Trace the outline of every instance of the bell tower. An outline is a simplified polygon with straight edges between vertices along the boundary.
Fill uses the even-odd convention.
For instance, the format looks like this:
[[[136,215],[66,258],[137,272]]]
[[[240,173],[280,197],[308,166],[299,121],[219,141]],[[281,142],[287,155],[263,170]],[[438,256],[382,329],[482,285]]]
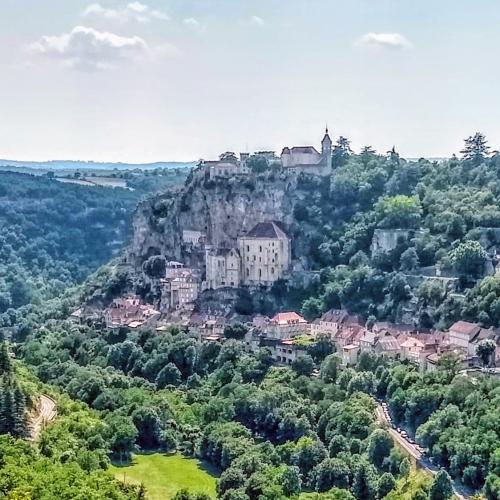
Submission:
[[[332,164],[332,143],[328,130],[328,126],[326,126],[325,130],[325,134],[321,142],[322,148],[321,147],[323,160],[328,167],[331,168]]]

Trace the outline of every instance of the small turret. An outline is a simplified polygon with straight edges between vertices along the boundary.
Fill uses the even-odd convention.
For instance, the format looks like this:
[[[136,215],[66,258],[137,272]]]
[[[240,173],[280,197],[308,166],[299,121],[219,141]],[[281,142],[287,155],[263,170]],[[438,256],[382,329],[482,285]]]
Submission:
[[[322,147],[322,153],[323,159],[327,161],[325,162],[328,167],[331,167],[332,161],[332,141],[329,135],[328,128],[328,126],[326,126],[325,133],[321,143]]]

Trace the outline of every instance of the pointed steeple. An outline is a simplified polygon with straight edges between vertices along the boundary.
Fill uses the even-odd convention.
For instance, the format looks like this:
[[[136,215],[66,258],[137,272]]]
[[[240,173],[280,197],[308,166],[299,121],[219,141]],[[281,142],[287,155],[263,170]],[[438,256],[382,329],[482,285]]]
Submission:
[[[330,137],[329,134],[328,125],[326,125],[325,130],[325,134],[322,140],[322,145],[328,144],[327,147],[331,147],[332,142]]]
[[[328,126],[329,125],[326,125],[325,130],[325,134],[323,138],[321,144],[322,148],[322,154],[323,160],[328,167],[332,166],[331,165],[332,151],[332,141],[329,135]]]

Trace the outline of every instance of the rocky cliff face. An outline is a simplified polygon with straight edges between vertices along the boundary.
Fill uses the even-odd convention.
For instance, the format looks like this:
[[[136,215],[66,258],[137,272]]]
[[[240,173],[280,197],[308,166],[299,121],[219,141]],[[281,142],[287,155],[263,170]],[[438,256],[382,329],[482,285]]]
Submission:
[[[201,170],[195,170],[188,178],[183,189],[175,193],[167,193],[147,200],[139,205],[134,218],[134,237],[127,254],[127,261],[138,270],[146,259],[152,255],[162,254],[167,258],[181,261],[188,265],[203,269],[204,265],[204,254],[203,245],[195,246],[182,242],[183,230],[196,230],[206,234],[206,243],[220,247],[234,245],[237,237],[249,230],[258,222],[268,220],[277,220],[283,222],[292,240],[292,253],[295,260],[302,259],[299,267],[308,268],[307,258],[303,257],[307,252],[307,228],[302,222],[299,226],[294,217],[294,207],[299,201],[306,202],[310,193],[297,186],[304,180],[303,176],[279,171],[271,171],[264,174],[209,180]]]

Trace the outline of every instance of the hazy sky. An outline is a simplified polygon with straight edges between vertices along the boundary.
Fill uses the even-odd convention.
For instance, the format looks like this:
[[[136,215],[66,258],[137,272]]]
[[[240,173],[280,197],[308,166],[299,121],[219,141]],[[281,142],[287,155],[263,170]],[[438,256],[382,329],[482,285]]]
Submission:
[[[444,156],[460,150],[462,139],[479,129],[487,135],[493,147],[500,148],[500,4],[499,0],[230,0],[99,0],[0,0],[0,158],[29,160],[68,159],[140,162],[210,158],[224,150],[249,151],[319,143],[326,121],[333,136],[347,135],[356,149],[367,143],[384,152],[394,145],[405,156]]]

